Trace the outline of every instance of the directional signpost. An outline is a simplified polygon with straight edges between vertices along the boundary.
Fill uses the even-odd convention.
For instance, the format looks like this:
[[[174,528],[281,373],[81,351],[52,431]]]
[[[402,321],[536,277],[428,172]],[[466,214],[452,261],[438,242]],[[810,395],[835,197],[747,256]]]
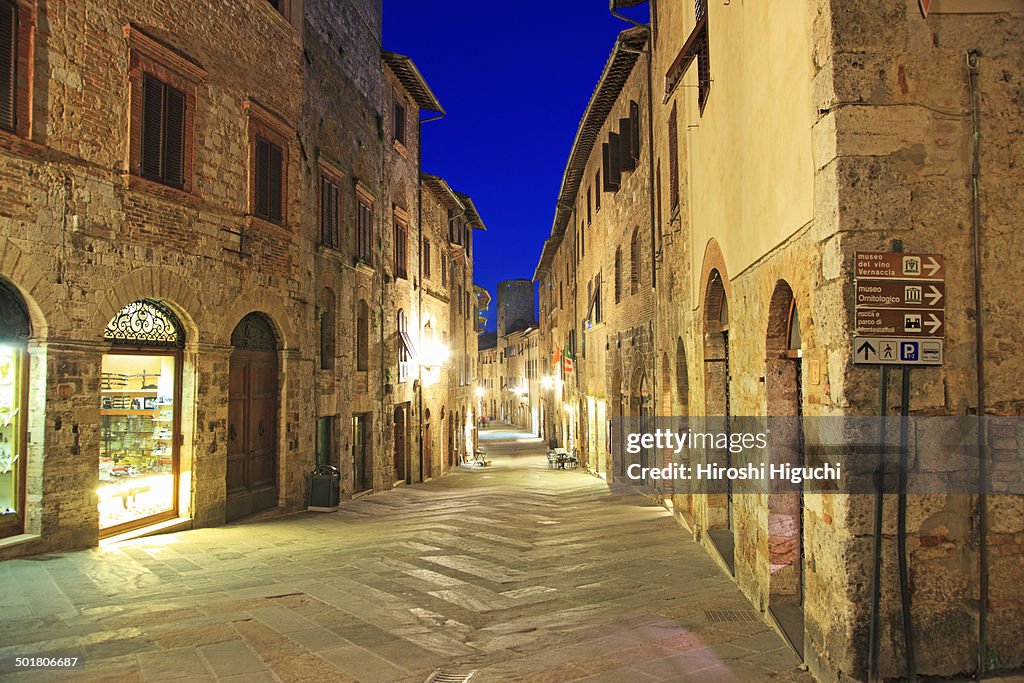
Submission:
[[[945,302],[946,296],[944,264],[942,255],[893,252],[856,252],[854,357],[857,364],[941,365],[945,330]]]

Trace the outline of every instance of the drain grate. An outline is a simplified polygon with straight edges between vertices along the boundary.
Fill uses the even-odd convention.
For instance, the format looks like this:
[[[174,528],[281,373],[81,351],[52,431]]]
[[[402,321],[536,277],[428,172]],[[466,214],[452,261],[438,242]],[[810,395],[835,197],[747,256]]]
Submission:
[[[472,679],[476,674],[476,669],[467,673],[462,673],[454,671],[441,669],[436,669],[423,683],[466,683]]]
[[[705,618],[711,622],[755,622],[759,621],[758,614],[750,610],[705,610]]]

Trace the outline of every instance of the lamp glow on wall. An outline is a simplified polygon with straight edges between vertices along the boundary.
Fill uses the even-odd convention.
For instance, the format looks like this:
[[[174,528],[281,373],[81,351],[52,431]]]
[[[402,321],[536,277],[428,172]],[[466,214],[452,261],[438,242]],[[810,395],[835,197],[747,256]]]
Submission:
[[[440,369],[450,361],[451,352],[448,346],[441,342],[436,341],[429,319],[424,326],[418,360],[419,366],[425,370],[424,382],[427,386],[433,384],[440,379]]]

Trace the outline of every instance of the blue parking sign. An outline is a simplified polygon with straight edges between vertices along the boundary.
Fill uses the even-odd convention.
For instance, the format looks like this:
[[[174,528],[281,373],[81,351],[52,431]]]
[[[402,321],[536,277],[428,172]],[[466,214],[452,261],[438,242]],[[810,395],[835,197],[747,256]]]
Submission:
[[[900,357],[901,361],[908,362],[918,361],[919,357],[919,342],[915,341],[904,341],[900,343]]]

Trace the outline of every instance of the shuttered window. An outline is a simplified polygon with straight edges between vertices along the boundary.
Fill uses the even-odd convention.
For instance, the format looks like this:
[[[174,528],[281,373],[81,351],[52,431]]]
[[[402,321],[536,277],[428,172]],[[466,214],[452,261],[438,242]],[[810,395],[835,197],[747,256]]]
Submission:
[[[394,139],[403,145],[406,145],[406,109],[403,103],[396,98],[394,109]]]
[[[443,250],[441,253],[441,283],[442,287],[447,287],[447,277],[448,267],[447,258]]]
[[[621,185],[620,152],[621,145],[620,140],[620,136],[615,133],[609,133],[609,142],[602,144],[602,154],[604,173],[604,184],[603,189],[607,192],[617,192]]]
[[[321,241],[324,246],[334,249],[340,249],[339,220],[339,194],[337,185],[325,176],[321,176]]]
[[[621,300],[621,288],[622,264],[621,249],[617,249],[615,254],[614,265],[614,298],[617,305]]]
[[[640,262],[641,256],[641,249],[639,233],[639,229],[635,228],[632,234],[630,248],[630,262],[631,267],[630,276],[630,290],[631,294],[636,294],[639,290],[641,271],[641,266]]]
[[[141,163],[140,174],[145,178],[180,188],[184,185],[185,115],[186,103],[185,94],[152,76],[145,73],[142,83]]]
[[[361,299],[357,305],[356,332],[356,367],[357,371],[367,371],[369,362],[369,309],[366,301]]]
[[[395,277],[408,278],[407,267],[407,227],[402,223],[396,221],[394,235],[395,242],[394,247],[394,259]]]
[[[422,245],[422,251],[421,255],[422,263],[423,277],[429,279],[431,276],[431,243],[424,237]]]
[[[669,165],[669,183],[670,209],[674,211],[679,205],[678,138],[677,115],[677,110],[674,102],[668,121]]]
[[[254,212],[257,217],[280,224],[282,220],[283,178],[283,155],[281,147],[261,137],[256,137],[255,200]]]
[[[372,249],[373,229],[373,211],[369,204],[359,200],[357,211],[357,240],[356,251],[357,259],[369,265],[373,266],[373,253]]]
[[[600,212],[601,206],[601,172],[602,171],[598,170],[595,175],[595,181],[594,185],[595,195],[596,211]]]
[[[17,6],[13,3],[6,0],[0,0],[0,128],[14,132],[16,127],[17,93],[17,63],[18,47],[17,42],[18,21]]]

